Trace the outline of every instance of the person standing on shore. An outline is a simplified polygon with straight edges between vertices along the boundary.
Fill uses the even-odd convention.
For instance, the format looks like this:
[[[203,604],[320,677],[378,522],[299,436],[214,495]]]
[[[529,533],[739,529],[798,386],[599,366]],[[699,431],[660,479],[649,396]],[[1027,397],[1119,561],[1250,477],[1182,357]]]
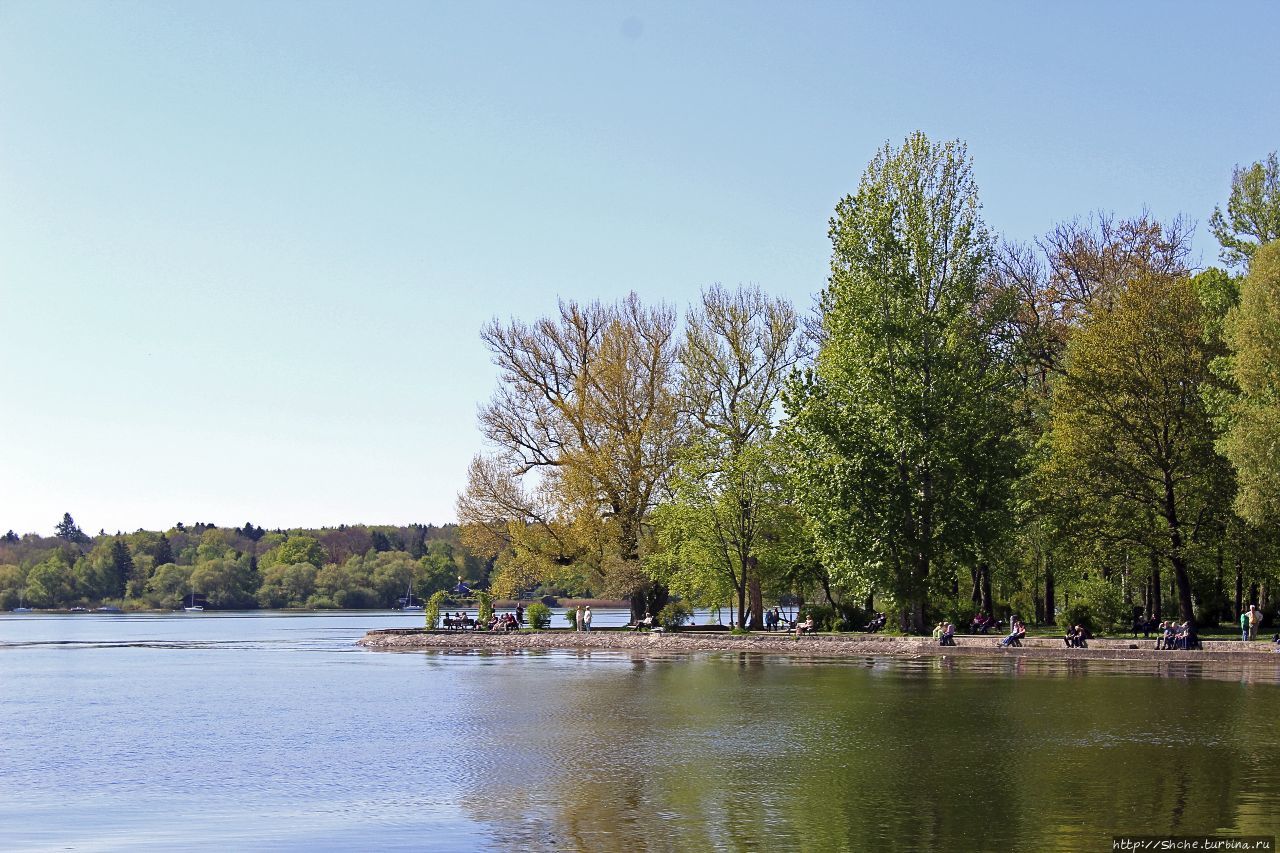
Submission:
[[[575,631],[583,631],[584,613],[583,607],[580,604],[576,609],[575,614]]]
[[[1240,617],[1241,638],[1243,642],[1247,642],[1249,639],[1250,627],[1250,611],[1242,611]]]
[[[582,622],[583,630],[588,633],[591,629],[591,623],[592,617],[590,605],[587,605],[580,618]]]
[[[1249,612],[1249,639],[1254,641],[1257,637],[1257,631],[1261,621],[1262,613],[1256,604],[1251,604]]]

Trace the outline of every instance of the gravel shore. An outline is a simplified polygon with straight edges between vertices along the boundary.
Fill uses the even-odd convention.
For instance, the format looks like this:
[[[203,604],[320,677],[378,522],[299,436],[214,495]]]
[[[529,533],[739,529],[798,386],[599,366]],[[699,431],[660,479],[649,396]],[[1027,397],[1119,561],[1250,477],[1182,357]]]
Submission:
[[[1084,649],[1067,648],[1060,639],[1028,638],[1021,648],[998,647],[998,637],[959,636],[955,647],[941,647],[930,638],[856,634],[805,636],[797,639],[793,635],[760,633],[738,636],[727,633],[598,631],[587,632],[553,631],[490,634],[482,632],[427,631],[423,629],[384,629],[371,631],[357,643],[369,649],[392,651],[414,651],[434,649],[494,650],[565,649],[631,650],[661,653],[728,652],[752,652],[808,657],[840,658],[874,656],[954,656],[1183,661],[1217,661],[1280,666],[1280,658],[1270,643],[1247,643],[1207,640],[1202,651],[1156,651],[1153,640],[1095,639]]]

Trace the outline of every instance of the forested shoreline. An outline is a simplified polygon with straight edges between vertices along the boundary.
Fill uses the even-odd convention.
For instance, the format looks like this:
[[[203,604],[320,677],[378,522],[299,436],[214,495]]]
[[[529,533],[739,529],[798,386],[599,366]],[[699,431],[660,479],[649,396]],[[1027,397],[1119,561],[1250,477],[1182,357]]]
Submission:
[[[438,590],[452,589],[460,578],[483,586],[490,566],[460,544],[456,525],[365,526],[344,524],[334,528],[270,530],[248,523],[241,527],[221,527],[210,523],[178,524],[164,531],[86,535],[68,512],[58,524],[54,537],[8,532],[0,541],[0,610],[16,607],[59,608],[105,604],[128,610],[176,609],[193,596],[201,603],[216,609],[288,608],[355,609],[396,607],[410,593],[423,600]]]

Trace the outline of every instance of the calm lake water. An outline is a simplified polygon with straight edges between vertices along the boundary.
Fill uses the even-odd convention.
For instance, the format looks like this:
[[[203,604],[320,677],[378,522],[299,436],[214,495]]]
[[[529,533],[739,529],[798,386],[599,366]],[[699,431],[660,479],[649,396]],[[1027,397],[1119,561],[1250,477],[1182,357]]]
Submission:
[[[1230,833],[1276,835],[1280,826],[1280,664],[1229,678],[1209,677],[1198,665],[1133,667],[1095,662],[870,659],[820,662],[738,654],[660,657],[622,653],[374,653],[352,645],[369,628],[420,625],[421,614],[265,615],[208,613],[190,616],[0,615],[0,848],[7,850],[1004,850],[1109,850],[1115,833]]]

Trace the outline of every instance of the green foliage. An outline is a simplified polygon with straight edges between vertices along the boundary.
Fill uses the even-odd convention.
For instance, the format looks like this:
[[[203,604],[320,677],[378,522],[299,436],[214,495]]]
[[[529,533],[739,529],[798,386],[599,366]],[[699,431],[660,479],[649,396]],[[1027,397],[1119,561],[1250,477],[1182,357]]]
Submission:
[[[575,608],[570,607],[566,609],[566,611],[563,615],[564,620],[572,627],[576,629],[577,625],[577,616]]]
[[[307,603],[315,591],[316,586],[317,570],[312,564],[306,562],[291,564],[277,563],[262,571],[262,582],[257,593],[258,602],[262,607],[277,608],[297,607]]]
[[[425,622],[427,629],[434,629],[438,627],[440,622],[440,611],[447,597],[447,591],[441,590],[434,593],[430,596],[424,609]]]
[[[1107,306],[1097,306],[1073,336],[1068,351],[1066,373],[1054,384],[1046,477],[1063,501],[1094,536],[1080,538],[1135,542],[1164,558],[1176,579],[1180,611],[1184,619],[1193,619],[1192,587],[1199,530],[1215,519],[1224,519],[1230,490],[1230,471],[1214,450],[1215,429],[1202,390],[1217,381],[1209,366],[1218,353],[1204,332],[1205,311],[1190,279],[1139,270]]]
[[[146,593],[149,601],[159,608],[174,609],[180,606],[184,596],[190,592],[190,578],[192,567],[169,563],[157,567],[146,585]]]
[[[73,581],[72,568],[67,562],[63,552],[56,551],[47,558],[36,565],[27,573],[25,595],[28,605],[35,607],[51,607],[71,600],[73,593]]]
[[[318,568],[324,564],[324,550],[317,540],[310,536],[301,535],[291,537],[281,544],[271,556],[270,560],[263,560],[269,563],[284,563],[288,564],[309,563]]]
[[[1094,634],[1106,633],[1118,627],[1126,627],[1132,619],[1132,609],[1126,603],[1118,586],[1102,578],[1092,578],[1076,585],[1076,593],[1069,605],[1062,610],[1059,621],[1063,626],[1080,624]]]
[[[65,513],[62,519],[55,527],[55,535],[64,541],[70,543],[79,543],[88,542],[89,538],[76,523],[69,513]]]
[[[492,595],[485,591],[475,591],[475,597],[477,601],[478,613],[477,617],[478,621],[481,625],[487,625],[492,620],[494,612]]]
[[[535,602],[530,604],[526,611],[526,619],[530,627],[536,630],[546,630],[550,625],[552,614],[551,609],[546,605],[540,602]]]
[[[1210,229],[1222,247],[1221,258],[1230,265],[1248,264],[1259,247],[1280,237],[1280,162],[1275,151],[1262,160],[1244,169],[1238,167],[1234,170],[1226,214],[1216,207],[1210,219]]]
[[[960,141],[935,144],[916,132],[897,150],[886,145],[869,164],[856,194],[841,201],[831,221],[832,275],[822,298],[822,342],[814,368],[791,386],[787,395],[788,433],[795,460],[795,500],[812,526],[820,557],[841,587],[863,595],[872,588],[908,613],[913,629],[923,630],[926,599],[939,580],[933,573],[947,557],[962,565],[999,538],[1009,526],[1011,491],[1020,450],[1014,439],[1011,370],[994,339],[1008,305],[984,300],[980,289],[991,252],[966,149]]]
[[[687,623],[693,617],[693,611],[688,605],[681,601],[671,601],[661,609],[657,617],[657,623],[668,630],[675,630]]]
[[[1255,525],[1272,524],[1280,519],[1280,374],[1280,362],[1280,241],[1273,241],[1256,252],[1249,274],[1242,283],[1239,303],[1227,316],[1225,335],[1234,353],[1231,365],[1231,377],[1239,388],[1239,394],[1230,410],[1229,427],[1218,446],[1236,468],[1239,486],[1235,506],[1240,515]]]

